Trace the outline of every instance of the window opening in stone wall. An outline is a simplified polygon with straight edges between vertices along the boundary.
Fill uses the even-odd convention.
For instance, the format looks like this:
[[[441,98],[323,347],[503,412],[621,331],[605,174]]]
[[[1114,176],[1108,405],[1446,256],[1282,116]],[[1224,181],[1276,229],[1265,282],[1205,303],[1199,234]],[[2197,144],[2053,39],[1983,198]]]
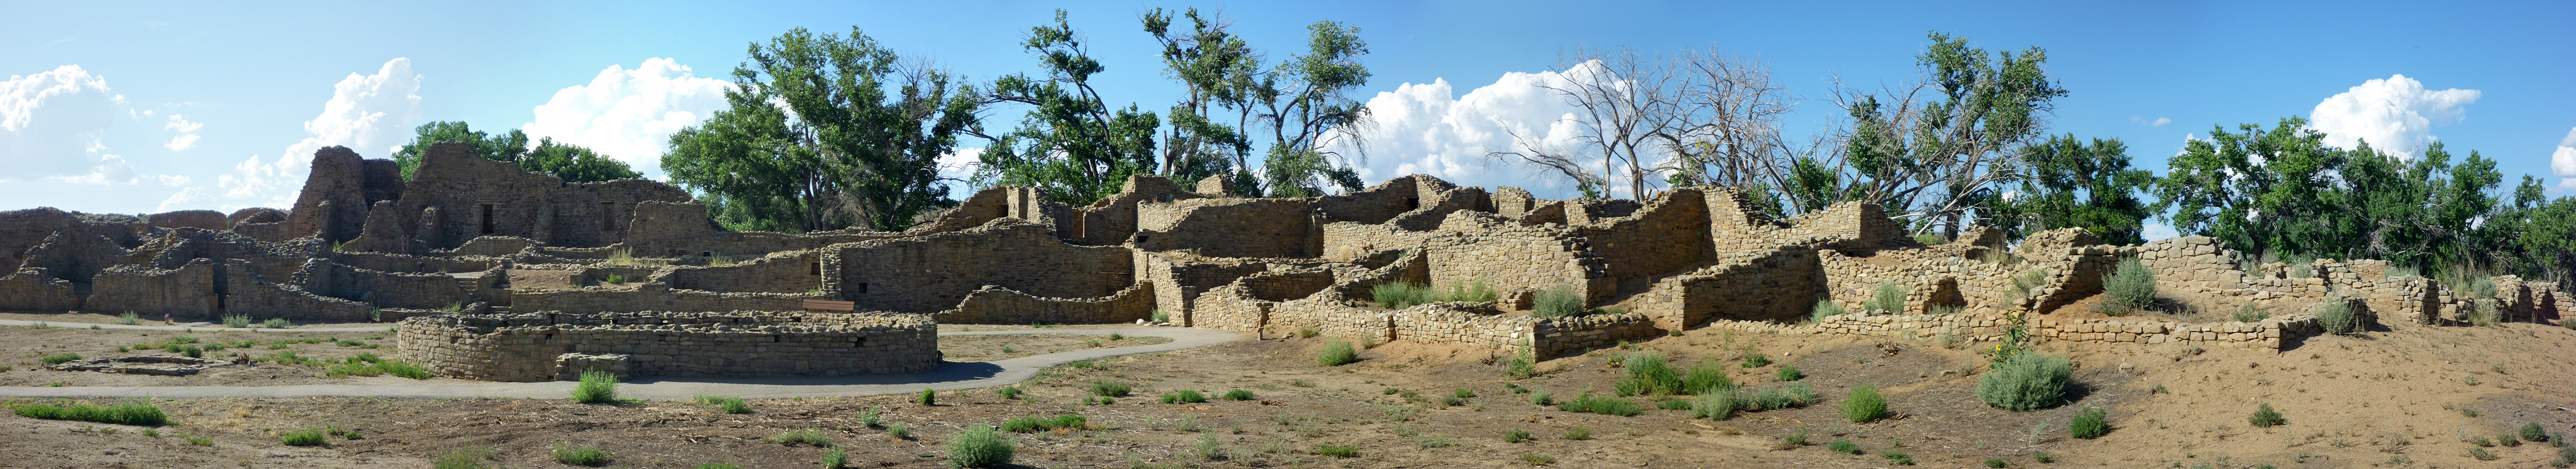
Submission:
[[[809,264],[809,276],[815,276],[819,277],[822,269],[822,264],[818,262]]]
[[[493,218],[494,204],[480,204],[480,233],[486,235],[495,234],[495,226]]]
[[[1146,235],[1137,235],[1136,238],[1136,243],[1141,245],[1145,243],[1150,237]]]
[[[701,251],[700,256],[703,257],[713,257],[712,251]]]
[[[864,294],[868,292],[868,283],[856,283],[856,293]]]
[[[600,211],[600,226],[603,231],[611,231],[615,229],[614,216],[616,203],[612,201],[603,201],[599,203]]]
[[[1406,198],[1406,204],[1407,210],[1417,209],[1419,206],[1419,198],[1417,197]]]

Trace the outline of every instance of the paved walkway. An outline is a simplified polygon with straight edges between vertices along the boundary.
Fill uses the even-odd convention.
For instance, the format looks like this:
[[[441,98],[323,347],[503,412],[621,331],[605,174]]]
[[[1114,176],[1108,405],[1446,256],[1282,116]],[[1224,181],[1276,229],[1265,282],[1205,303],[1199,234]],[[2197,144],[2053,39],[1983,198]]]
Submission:
[[[1166,337],[1174,340],[1160,344],[1069,351],[989,362],[947,363],[932,371],[912,374],[833,377],[744,378],[688,378],[663,380],[646,377],[619,385],[619,397],[661,400],[686,400],[698,394],[758,398],[848,396],[912,393],[923,389],[952,390],[1008,385],[1028,380],[1045,368],[1076,361],[1192,348],[1248,339],[1248,333],[1171,327],[1137,327],[1133,328],[1097,329],[942,332],[940,336],[1061,334]],[[271,398],[331,396],[352,397],[443,398],[497,397],[502,398],[567,398],[576,382],[412,384],[377,378],[378,383],[265,386],[32,387],[0,387],[0,397],[30,397]],[[298,332],[330,329],[289,329]],[[139,328],[135,326],[102,326],[121,328]],[[178,326],[162,326],[175,331]]]
[[[209,332],[223,331],[280,332],[384,332],[392,329],[394,324],[358,327],[302,327],[285,329],[255,328],[236,329],[205,322],[196,322],[173,325],[131,325],[15,320],[0,320],[0,326],[29,327],[42,323],[54,328],[84,328],[171,331],[186,331]],[[144,324],[153,324],[148,321]]]

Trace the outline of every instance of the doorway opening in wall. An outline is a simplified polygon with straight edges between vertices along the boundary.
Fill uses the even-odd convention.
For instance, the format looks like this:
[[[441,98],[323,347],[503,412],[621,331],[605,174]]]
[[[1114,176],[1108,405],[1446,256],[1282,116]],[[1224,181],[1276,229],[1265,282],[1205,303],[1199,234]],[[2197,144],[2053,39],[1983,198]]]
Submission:
[[[480,218],[480,233],[486,235],[494,234],[495,230],[495,226],[493,217],[494,213],[494,204],[480,204],[479,208]]]
[[[1419,208],[1419,197],[1406,198],[1406,207],[1408,211]]]
[[[821,273],[822,264],[818,262],[816,263],[810,263],[808,275],[811,276],[815,276],[819,277]]]
[[[602,231],[615,231],[615,207],[616,203],[612,201],[603,201],[599,203],[600,219],[600,227]]]
[[[856,283],[855,293],[864,294],[868,292],[868,284],[863,282],[864,283]]]

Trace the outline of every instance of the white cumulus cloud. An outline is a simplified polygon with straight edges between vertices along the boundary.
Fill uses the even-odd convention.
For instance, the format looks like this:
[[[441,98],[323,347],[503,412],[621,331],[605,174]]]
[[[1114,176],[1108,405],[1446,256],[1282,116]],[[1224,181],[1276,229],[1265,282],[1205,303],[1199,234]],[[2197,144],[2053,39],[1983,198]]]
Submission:
[[[2551,156],[2551,166],[2553,174],[2561,179],[2561,188],[2576,189],[2576,128],[2571,128],[2570,133],[2559,142]]]
[[[2466,106],[2475,102],[2481,95],[2481,91],[2457,89],[2428,90],[2418,81],[2400,74],[2384,79],[2374,79],[2323,100],[2311,113],[2311,126],[2327,134],[2326,143],[2349,149],[2359,141],[2366,141],[2374,148],[2409,160],[2438,138],[2430,134],[2433,127],[2453,124],[2464,118]]]
[[[52,70],[28,75],[14,75],[0,85],[0,164],[8,167],[0,173],[0,181],[34,177],[53,177],[101,181],[120,172],[131,178],[121,159],[106,154],[100,139],[114,121],[113,117],[122,98],[112,93],[103,77],[94,75],[77,65],[63,65]]]
[[[623,161],[649,176],[660,173],[659,160],[672,134],[685,127],[696,124],[728,106],[723,94],[734,86],[728,81],[693,76],[692,69],[667,58],[649,58],[633,70],[610,64],[587,84],[568,87],[556,92],[547,103],[534,108],[534,120],[522,126],[532,139],[551,137],[557,142],[589,147],[603,155]]]
[[[164,130],[176,130],[179,135],[174,136],[172,140],[163,146],[174,151],[179,151],[193,148],[200,137],[196,132],[203,127],[203,124],[187,120],[184,115],[174,114],[168,116],[168,123],[164,125]]]
[[[1515,161],[1499,161],[1486,156],[1493,152],[1519,150],[1514,134],[1560,148],[1578,148],[1582,126],[1573,118],[1574,107],[1550,87],[1565,88],[1569,75],[1582,76],[1583,72],[1570,70],[1565,72],[1505,73],[1493,84],[1478,87],[1460,96],[1444,78],[1427,84],[1407,83],[1392,91],[1379,93],[1367,102],[1374,121],[1360,132],[1366,139],[1367,156],[1357,170],[1363,180],[1372,183],[1410,174],[1425,174],[1467,186],[1519,186],[1545,198],[1579,197],[1564,179]]]
[[[269,204],[280,206],[291,204],[309,170],[311,159],[318,149],[330,146],[348,146],[364,157],[384,158],[412,136],[411,122],[418,120],[420,76],[413,74],[408,58],[396,58],[385,63],[372,75],[351,74],[335,84],[332,97],[324,103],[322,113],[302,125],[310,136],[286,147],[280,156],[267,159],[255,155],[236,165],[237,174],[220,176],[219,182],[227,197],[238,199],[267,197]]]

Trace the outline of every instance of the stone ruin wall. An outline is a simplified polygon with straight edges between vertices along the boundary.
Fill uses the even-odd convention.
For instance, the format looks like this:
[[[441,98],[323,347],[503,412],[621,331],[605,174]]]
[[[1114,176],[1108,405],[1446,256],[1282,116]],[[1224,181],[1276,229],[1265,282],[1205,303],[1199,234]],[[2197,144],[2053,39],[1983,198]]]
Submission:
[[[1140,283],[1110,296],[1099,298],[1055,298],[1035,296],[996,286],[986,286],[971,293],[953,309],[937,313],[932,317],[940,323],[991,324],[1105,324],[1126,323],[1149,318],[1154,307],[1155,289],[1151,283]]]
[[[803,294],[754,293],[727,293],[674,289],[662,284],[642,283],[629,286],[604,286],[554,290],[519,291],[511,294],[509,300],[513,309],[524,311],[583,311],[606,312],[682,311],[781,311],[801,309],[802,301],[815,297]]]
[[[918,315],[873,313],[735,312],[536,313],[503,315],[452,314],[405,319],[397,330],[397,341],[406,358],[419,363],[439,376],[492,381],[552,381],[566,374],[557,367],[566,354],[623,355],[633,376],[835,376],[912,373],[932,370],[940,364],[935,322]]]
[[[825,251],[826,277],[839,279],[839,299],[856,302],[860,309],[925,314],[951,309],[972,292],[990,284],[1037,296],[1072,298],[1108,297],[1135,283],[1130,249],[1121,246],[1089,247],[1065,244],[1052,235],[1046,226],[1014,220],[1003,220],[977,229],[905,239],[884,240],[836,246]]]

